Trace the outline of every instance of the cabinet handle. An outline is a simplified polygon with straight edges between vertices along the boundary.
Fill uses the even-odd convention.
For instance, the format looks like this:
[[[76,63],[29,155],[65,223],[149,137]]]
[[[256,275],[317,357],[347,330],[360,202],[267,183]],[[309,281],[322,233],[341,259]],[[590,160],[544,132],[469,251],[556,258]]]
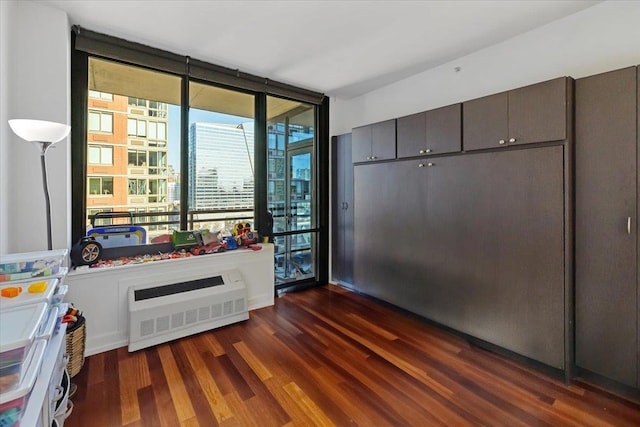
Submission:
[[[347,210],[349,206],[348,203],[349,202],[344,202],[344,209]]]
[[[417,166],[420,168],[426,167],[425,166],[425,164],[421,163]]]
[[[630,236],[631,233],[631,217],[628,217],[627,220],[627,231]]]
[[[430,162],[426,164],[428,165],[426,166],[431,167],[435,165],[435,164]]]
[[[514,143],[516,142],[516,138],[510,138],[509,141],[510,143]]]
[[[505,143],[505,141],[506,140],[503,139],[499,140],[499,144],[502,145],[506,144]]]
[[[426,149],[426,153],[431,153],[432,150],[430,149]]]
[[[372,156],[371,159],[371,160],[375,160],[378,158],[376,156]]]
[[[426,150],[422,149],[420,151],[419,149],[419,154],[425,154],[426,152]]]

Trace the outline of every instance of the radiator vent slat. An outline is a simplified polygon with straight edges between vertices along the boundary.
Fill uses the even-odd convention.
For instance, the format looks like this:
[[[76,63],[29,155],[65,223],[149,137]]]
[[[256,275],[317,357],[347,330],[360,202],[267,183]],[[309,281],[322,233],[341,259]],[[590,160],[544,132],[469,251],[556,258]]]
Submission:
[[[158,317],[156,323],[156,332],[163,332],[169,330],[170,324],[168,315],[160,317]]]
[[[210,306],[205,306],[207,307],[200,307],[198,313],[198,320],[201,321],[208,320],[210,317]]]
[[[172,315],[172,319],[171,324],[172,329],[179,328],[183,326],[184,324],[184,314],[185,313],[181,312],[179,313],[175,313]]]
[[[192,324],[196,322],[197,320],[197,311],[196,309],[193,309],[186,311],[186,324]]]
[[[223,315],[225,315],[225,316],[230,314],[233,313],[233,301],[225,301],[223,304]]]
[[[140,335],[144,337],[145,336],[152,335],[155,331],[155,323],[154,319],[148,319],[150,320],[145,320],[140,323]]]
[[[222,314],[222,306],[219,302],[218,304],[211,305],[212,313],[211,317],[214,318],[220,317]]]

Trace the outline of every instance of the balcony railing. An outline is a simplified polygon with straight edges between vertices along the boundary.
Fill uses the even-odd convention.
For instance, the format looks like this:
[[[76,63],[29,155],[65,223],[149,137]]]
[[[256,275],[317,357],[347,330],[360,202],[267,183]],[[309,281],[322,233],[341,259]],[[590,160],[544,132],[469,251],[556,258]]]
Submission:
[[[180,213],[176,211],[136,212],[121,212],[104,212],[97,214],[89,215],[88,218],[93,227],[97,227],[123,225],[156,226],[167,226],[171,230],[176,229],[178,231],[180,223],[179,219]],[[205,223],[240,221],[245,221],[252,222],[254,218],[253,211],[244,209],[214,209],[204,210],[191,210],[187,212],[187,229],[202,228],[201,225]]]

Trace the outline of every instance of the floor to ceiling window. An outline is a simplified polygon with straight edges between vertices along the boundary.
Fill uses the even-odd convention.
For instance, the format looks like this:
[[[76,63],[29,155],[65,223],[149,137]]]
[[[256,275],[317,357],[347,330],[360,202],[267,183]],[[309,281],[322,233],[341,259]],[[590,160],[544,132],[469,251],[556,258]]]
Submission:
[[[318,282],[326,278],[327,205],[319,203],[321,195],[327,200],[326,165],[319,167],[322,157],[327,158],[327,145],[317,142],[328,133],[328,105],[323,95],[243,73],[74,27],[72,63],[72,215],[72,240],[76,241],[92,227],[135,223],[147,232],[140,244],[148,244],[164,238],[175,230],[206,229],[228,233],[238,221],[248,222],[260,232],[268,232],[271,215],[274,223],[272,238],[276,254],[274,277],[277,288],[298,283]]]
[[[87,189],[85,199],[86,212],[84,224],[88,228],[133,223],[142,226],[146,231],[142,244],[150,242],[155,238],[178,228],[176,223],[170,224],[170,214],[179,209],[180,155],[180,96],[181,78],[171,75],[93,57],[88,61],[88,87],[86,151],[86,171]],[[125,239],[113,239],[100,242],[107,246],[129,244]],[[128,216],[117,216],[118,213],[128,213]]]
[[[268,208],[272,213],[274,221],[275,265],[275,277],[277,285],[315,277],[316,273],[317,234],[316,169],[316,124],[315,106],[303,103],[268,96],[267,101],[267,168],[267,186]]]
[[[204,228],[225,232],[230,232],[237,221],[241,220],[254,224],[254,133],[255,101],[253,95],[195,82],[189,82],[189,175],[189,227],[193,229]]]

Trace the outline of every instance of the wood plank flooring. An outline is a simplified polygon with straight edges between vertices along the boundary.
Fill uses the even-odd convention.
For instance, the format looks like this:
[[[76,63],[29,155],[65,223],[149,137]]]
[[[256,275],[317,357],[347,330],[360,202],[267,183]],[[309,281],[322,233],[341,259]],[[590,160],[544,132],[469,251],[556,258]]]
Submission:
[[[583,385],[566,386],[563,382],[490,352],[470,346],[463,340],[398,311],[336,286],[330,285],[279,297],[275,306],[251,312],[249,321],[131,353],[124,348],[88,357],[82,370],[73,380],[79,388],[72,400],[76,406],[64,426],[167,426],[480,426],[640,426],[640,405]]]

